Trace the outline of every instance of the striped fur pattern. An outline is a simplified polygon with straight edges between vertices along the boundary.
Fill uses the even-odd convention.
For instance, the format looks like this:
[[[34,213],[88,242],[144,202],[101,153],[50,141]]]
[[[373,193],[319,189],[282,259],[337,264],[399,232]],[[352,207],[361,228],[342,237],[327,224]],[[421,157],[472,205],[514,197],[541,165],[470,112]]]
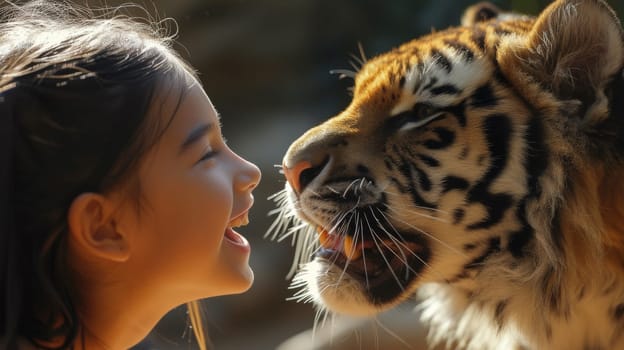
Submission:
[[[624,41],[620,22],[608,4],[601,0],[558,0],[551,4],[536,18],[501,12],[491,4],[478,4],[466,10],[461,26],[432,33],[371,59],[362,58],[362,67],[356,72],[352,103],[342,112],[306,132],[291,145],[282,163],[288,182],[284,190],[276,195],[278,218],[272,230],[278,238],[294,237],[297,248],[296,273],[292,283],[300,300],[314,302],[321,311],[372,316],[416,295],[421,299],[421,317],[431,325],[430,341],[464,349],[624,349],[624,106]]]

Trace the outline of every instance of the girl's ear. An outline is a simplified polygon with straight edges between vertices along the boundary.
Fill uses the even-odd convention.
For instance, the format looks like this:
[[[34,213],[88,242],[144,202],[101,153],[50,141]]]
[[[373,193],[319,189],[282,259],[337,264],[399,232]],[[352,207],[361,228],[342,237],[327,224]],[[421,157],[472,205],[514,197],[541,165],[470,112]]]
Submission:
[[[130,250],[129,237],[123,232],[119,231],[114,217],[115,207],[113,202],[104,196],[94,193],[83,193],[74,199],[69,209],[68,216],[69,239],[72,241],[74,247],[78,249],[80,254],[84,256],[93,257],[114,262],[124,262],[130,257]]]

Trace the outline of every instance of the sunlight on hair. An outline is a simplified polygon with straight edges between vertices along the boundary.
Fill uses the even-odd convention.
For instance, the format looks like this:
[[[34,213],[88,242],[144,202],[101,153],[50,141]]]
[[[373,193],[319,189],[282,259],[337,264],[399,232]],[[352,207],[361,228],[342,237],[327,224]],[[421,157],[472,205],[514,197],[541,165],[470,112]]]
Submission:
[[[202,320],[202,312],[200,308],[199,301],[193,301],[186,304],[189,312],[189,316],[191,324],[191,326],[200,350],[207,350],[207,340]]]

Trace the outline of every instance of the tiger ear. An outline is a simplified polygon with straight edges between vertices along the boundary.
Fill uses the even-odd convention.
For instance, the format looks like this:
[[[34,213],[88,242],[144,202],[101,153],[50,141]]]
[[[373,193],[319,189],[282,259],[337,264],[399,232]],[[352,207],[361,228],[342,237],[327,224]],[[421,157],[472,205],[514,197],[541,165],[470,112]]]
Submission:
[[[538,84],[541,89],[549,91],[559,100],[576,100],[586,109],[595,104],[603,105],[607,103],[604,93],[604,89],[614,75],[620,71],[624,62],[624,39],[621,25],[614,11],[603,0],[559,0],[551,4],[536,20],[530,33],[520,44],[505,48],[513,52],[498,53],[500,62],[502,53],[505,57],[502,68],[509,72],[518,71],[523,75],[523,79]]]
[[[464,12],[461,18],[461,26],[471,26],[475,24],[480,22],[484,22],[497,17],[501,13],[500,9],[496,6],[488,2],[481,2],[467,8]]]

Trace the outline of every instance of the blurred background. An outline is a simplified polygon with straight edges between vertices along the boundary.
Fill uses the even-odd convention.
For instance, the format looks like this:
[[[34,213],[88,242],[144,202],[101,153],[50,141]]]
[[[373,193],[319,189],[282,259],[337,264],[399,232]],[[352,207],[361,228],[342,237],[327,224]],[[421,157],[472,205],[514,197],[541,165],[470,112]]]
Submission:
[[[273,219],[266,214],[275,206],[266,198],[283,188],[284,182],[276,167],[289,144],[308,128],[341,111],[350,101],[348,90],[353,81],[329,74],[329,70],[350,68],[351,53],[359,56],[358,43],[370,58],[415,37],[457,24],[465,7],[478,2],[473,0],[134,0],[153,16],[159,18],[171,17],[178,23],[177,49],[199,72],[206,91],[222,116],[224,134],[234,151],[260,166],[264,179],[255,192],[256,203],[250,215],[251,225],[240,229],[252,245],[251,265],[257,277],[253,286],[246,294],[211,299],[205,302],[206,318],[214,348],[220,350],[274,349],[292,337],[284,349],[419,349],[422,343],[423,332],[412,313],[413,305],[408,305],[372,321],[352,320],[336,320],[332,327],[318,330],[314,347],[308,330],[312,327],[315,313],[311,305],[285,300],[293,294],[286,276],[291,265],[294,250],[288,241],[279,243],[263,238]],[[196,349],[183,307],[167,315],[146,341],[135,349]],[[551,1],[544,0],[491,1],[504,9],[535,15]],[[80,4],[116,6],[129,0],[75,0]],[[624,0],[607,0],[624,17]],[[140,10],[136,15],[145,16]]]

